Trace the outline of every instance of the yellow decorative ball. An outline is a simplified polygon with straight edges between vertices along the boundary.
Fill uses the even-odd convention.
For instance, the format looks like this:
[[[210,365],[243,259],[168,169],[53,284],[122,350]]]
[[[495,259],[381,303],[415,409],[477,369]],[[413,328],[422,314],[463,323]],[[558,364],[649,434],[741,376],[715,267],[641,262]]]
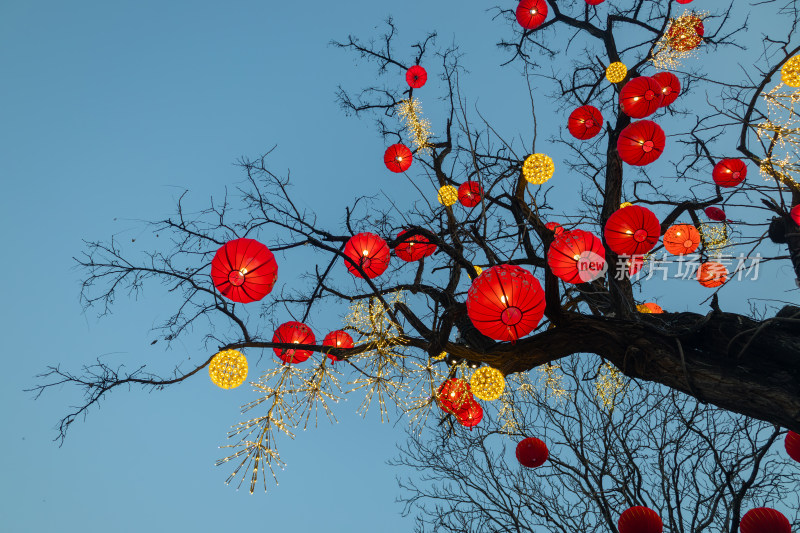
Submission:
[[[621,62],[613,62],[607,67],[606,72],[606,78],[612,83],[618,83],[624,80],[627,74],[628,68]]]
[[[485,401],[492,401],[498,399],[503,392],[505,387],[505,379],[501,371],[491,367],[480,367],[473,373],[470,384],[473,395],[478,398]]]
[[[248,367],[246,358],[242,353],[236,350],[231,349],[218,352],[212,359],[209,365],[209,374],[212,382],[218,386],[224,389],[236,388],[244,382],[248,373]]]
[[[620,204],[620,209],[627,207],[629,207],[633,205],[631,202],[622,202],[624,203]]]
[[[650,308],[643,304],[638,304],[637,307],[637,311],[641,313],[645,313],[647,314],[651,313],[651,312]]]
[[[482,274],[483,270],[480,266],[474,265],[473,266],[474,268],[477,273],[478,277],[479,276]]]
[[[458,200],[458,192],[456,187],[450,185],[446,185],[441,187],[438,191],[437,198],[440,204],[447,206],[451,206],[455,204]]]
[[[527,181],[533,184],[542,184],[546,182],[553,176],[554,170],[554,164],[552,158],[545,154],[538,153],[529,155],[524,161],[522,170],[523,176]]]
[[[800,55],[796,55],[791,58],[785,63],[781,69],[781,77],[784,84],[790,87],[800,87]]]

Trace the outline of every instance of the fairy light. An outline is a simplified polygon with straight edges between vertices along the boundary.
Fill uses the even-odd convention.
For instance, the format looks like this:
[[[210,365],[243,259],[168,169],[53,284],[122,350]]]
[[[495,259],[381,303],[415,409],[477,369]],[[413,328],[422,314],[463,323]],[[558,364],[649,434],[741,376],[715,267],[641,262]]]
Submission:
[[[624,80],[627,75],[628,68],[624,63],[620,62],[612,62],[606,69],[605,76],[608,81],[612,83],[618,83]]]
[[[551,157],[545,154],[538,153],[529,155],[524,161],[522,169],[523,176],[530,184],[543,184],[553,177],[554,169],[554,163]]]
[[[729,237],[728,227],[726,223],[715,224],[708,223],[701,224],[698,228],[702,242],[707,251],[715,255],[719,255],[723,249],[733,244]]]
[[[456,187],[449,185],[445,185],[438,190],[437,197],[438,202],[443,205],[448,207],[454,205],[458,200],[458,192]]]
[[[209,364],[209,373],[211,381],[220,388],[227,389],[235,388],[241,385],[246,379],[248,372],[247,360],[243,354],[236,350],[231,349],[221,351],[214,356]]]
[[[474,396],[482,400],[491,401],[498,399],[505,390],[506,382],[502,372],[495,368],[485,366],[475,370],[470,381],[472,392]]]
[[[619,395],[624,392],[625,386],[625,382],[622,373],[611,364],[606,362],[600,368],[595,384],[595,389],[596,397],[602,406],[607,409],[612,410]]]
[[[760,173],[768,180],[775,180],[784,185],[794,188],[800,186],[793,176],[800,172],[800,117],[797,107],[800,100],[800,90],[787,90],[786,85],[779,85],[769,91],[762,94],[767,106],[767,119],[754,127],[762,144],[769,147],[767,154],[760,162],[759,167]]]
[[[408,135],[418,152],[430,153],[430,145],[428,141],[431,135],[431,125],[428,119],[422,118],[422,109],[420,101],[416,97],[400,101],[397,105],[397,112],[404,124]]]
[[[559,373],[560,365],[554,364],[548,364],[538,367],[540,378],[543,382],[544,389],[546,394],[550,394],[558,400],[563,400],[567,398],[568,394],[563,385],[563,374]]]

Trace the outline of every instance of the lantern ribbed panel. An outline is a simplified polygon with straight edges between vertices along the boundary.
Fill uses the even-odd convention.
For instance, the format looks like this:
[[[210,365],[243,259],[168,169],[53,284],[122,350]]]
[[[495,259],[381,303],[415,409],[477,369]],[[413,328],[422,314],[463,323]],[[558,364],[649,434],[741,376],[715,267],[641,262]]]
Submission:
[[[619,103],[624,113],[633,118],[644,118],[654,113],[662,104],[663,99],[662,86],[656,79],[649,77],[641,76],[632,79],[624,85],[619,94]]]
[[[556,238],[550,246],[547,256],[548,265],[555,276],[568,283],[582,283],[590,281],[600,276],[602,272],[595,272],[587,269],[583,261],[587,259],[586,255],[590,253],[596,256],[596,260],[602,260],[602,265],[595,265],[601,269],[605,262],[605,250],[599,238],[589,232],[581,230],[566,231]]]
[[[604,232],[605,240],[610,249],[619,255],[641,255],[650,251],[658,242],[660,235],[660,225],[658,219],[650,210],[640,206],[634,205],[615,211],[607,221]]]
[[[343,349],[348,349],[354,347],[354,342],[351,336],[346,332],[342,330],[335,330],[326,335],[323,340],[323,346],[328,346]],[[334,362],[342,359],[328,353],[328,357]]]
[[[702,264],[698,270],[697,279],[702,286],[709,288],[714,288],[723,285],[727,280],[728,271],[724,265],[716,262],[706,262]]]
[[[774,509],[766,507],[761,507],[752,509],[745,513],[740,522],[739,529],[741,533],[792,533],[790,523],[786,517],[781,513]]]
[[[414,65],[407,70],[406,75],[406,80],[409,86],[416,89],[420,88],[426,84],[427,78],[427,73],[425,69],[419,65]]]
[[[587,4],[592,5],[599,5],[599,4],[604,2],[606,0],[585,0]]]
[[[719,187],[734,187],[740,184],[745,180],[747,173],[747,167],[741,159],[731,158],[719,161],[715,166],[712,173],[713,180]]]
[[[535,437],[528,437],[517,444],[516,451],[516,456],[520,464],[528,468],[535,468],[540,466],[545,463],[549,455],[548,449],[545,443],[541,440]]]
[[[624,511],[621,515],[618,521],[618,527],[619,533],[662,533],[663,529],[663,524],[661,519],[657,513],[648,507],[640,506],[635,506]]]
[[[314,334],[308,326],[300,322],[294,321],[289,321],[278,327],[273,335],[272,342],[279,343],[310,344],[309,345],[317,344]],[[280,359],[286,363],[298,363],[306,361],[313,352],[310,350],[288,349],[273,348],[275,353]]]
[[[431,243],[424,235],[413,235],[398,244],[395,248],[395,254],[402,260],[409,262],[418,261],[433,254],[437,250],[437,245]],[[406,233],[406,229],[397,234],[398,240]]]
[[[262,299],[271,292],[277,279],[278,267],[273,255],[265,245],[253,239],[242,238],[229,241],[216,252],[211,264],[211,278],[218,291],[227,298],[235,302],[248,303]]]
[[[516,9],[516,19],[521,26],[526,29],[534,29],[540,26],[546,18],[548,13],[548,6],[544,0],[521,0]]]
[[[788,455],[795,461],[800,462],[800,434],[792,431],[789,431],[785,437],[784,446]]]
[[[663,237],[663,243],[666,251],[674,255],[685,255],[693,252],[698,248],[701,241],[701,237],[699,232],[693,225],[687,224],[678,224],[669,227]]]
[[[402,144],[395,144],[386,149],[384,156],[384,163],[389,170],[396,173],[400,173],[406,171],[410,166],[413,160],[412,152],[409,148]]]
[[[380,236],[367,232],[363,232],[355,235],[349,239],[343,251],[346,256],[356,263],[359,264],[369,278],[373,278],[382,274],[388,267],[390,260],[390,250],[386,242]],[[359,278],[363,277],[356,267],[352,265],[350,261],[344,260],[345,265],[350,273]]]
[[[573,137],[582,140],[586,140],[594,137],[601,131],[603,124],[603,118],[601,113],[596,107],[589,105],[585,105],[574,109],[569,116],[567,125],[570,133]]]
[[[476,181],[466,181],[458,187],[458,199],[461,204],[469,208],[476,206],[480,203],[483,192],[480,184]]]
[[[652,76],[662,87],[662,91],[663,99],[661,103],[661,107],[666,107],[673,103],[679,96],[681,87],[678,77],[670,72],[659,72]]]
[[[632,123],[622,130],[617,141],[617,149],[621,159],[628,164],[636,166],[644,166],[657,160],[663,152],[666,139],[664,132],[655,122],[647,120],[641,120]]]

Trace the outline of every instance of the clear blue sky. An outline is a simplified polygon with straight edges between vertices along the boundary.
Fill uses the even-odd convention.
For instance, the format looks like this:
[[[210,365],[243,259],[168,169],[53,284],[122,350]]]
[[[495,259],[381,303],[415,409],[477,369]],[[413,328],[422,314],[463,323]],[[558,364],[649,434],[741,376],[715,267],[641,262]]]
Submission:
[[[170,215],[177,195],[189,188],[191,208],[198,209],[243,177],[232,164],[239,156],[256,156],[277,144],[276,167],[289,168],[306,205],[330,223],[338,223],[353,189],[371,195],[383,189],[400,203],[415,198],[405,182],[386,172],[381,161],[384,146],[371,121],[344,117],[333,101],[339,83],[353,90],[374,81],[374,69],[327,45],[332,38],[376,35],[385,16],[394,15],[407,61],[413,52],[404,47],[436,28],[441,46],[456,40],[465,53],[467,95],[510,136],[530,136],[526,89],[516,67],[500,68],[495,42],[512,30],[475,3],[452,4],[413,0],[400,4],[360,1],[285,3],[254,2],[64,2],[7,0],[0,8],[0,173],[5,307],[0,311],[5,354],[0,395],[3,438],[0,447],[0,513],[5,531],[213,531],[225,527],[304,531],[410,531],[414,524],[400,518],[395,478],[400,472],[385,465],[403,428],[355,417],[356,398],[340,408],[341,423],[302,433],[280,448],[288,467],[270,493],[252,496],[222,484],[229,471],[214,466],[228,426],[239,420],[239,405],[253,398],[247,386],[228,393],[211,386],[205,374],[162,393],[117,392],[73,427],[63,448],[53,443],[54,425],[75,396],[69,389],[53,391],[35,403],[22,389],[35,383],[34,375],[55,362],[74,370],[102,355],[112,361],[146,361],[167,366],[186,357],[206,357],[198,330],[166,352],[149,331],[171,302],[157,285],[136,301],[120,297],[113,316],[101,320],[81,313],[78,298],[80,276],[72,259],[82,249],[81,239],[106,239],[113,234],[134,251],[143,221]],[[565,118],[540,105],[548,120],[539,122],[546,136],[557,134]],[[785,264],[781,283],[766,279],[758,292],[788,298]],[[700,299],[693,283],[688,297],[658,300],[685,309]],[[436,117],[435,99],[441,88],[433,78],[428,88],[430,116]],[[742,296],[731,289],[730,308],[747,309]],[[558,191],[562,210],[569,209],[571,188]],[[653,298],[666,294],[661,284],[653,284]],[[335,319],[318,328],[335,328]]]

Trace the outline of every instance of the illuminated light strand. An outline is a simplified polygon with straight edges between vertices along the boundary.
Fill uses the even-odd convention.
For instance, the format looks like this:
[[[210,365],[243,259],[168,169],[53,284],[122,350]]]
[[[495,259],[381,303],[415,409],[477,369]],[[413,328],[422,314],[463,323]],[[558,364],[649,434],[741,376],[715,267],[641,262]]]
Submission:
[[[598,373],[598,377],[595,381],[595,395],[601,406],[609,410],[613,410],[617,400],[624,391],[626,387],[626,383],[622,374],[619,370],[610,363],[605,362],[601,367]]]
[[[694,12],[690,11],[678,17],[671,19],[664,33],[659,39],[654,47],[653,54],[650,60],[656,68],[668,70],[675,70],[679,68],[682,61],[695,56],[699,45],[702,41],[702,37],[698,36],[695,29],[696,24],[706,18],[708,12]]]
[[[418,152],[429,153],[431,147],[428,141],[432,133],[430,121],[422,117],[422,107],[420,102],[416,97],[400,101],[397,105],[397,110],[398,114],[405,126],[408,135]]]

